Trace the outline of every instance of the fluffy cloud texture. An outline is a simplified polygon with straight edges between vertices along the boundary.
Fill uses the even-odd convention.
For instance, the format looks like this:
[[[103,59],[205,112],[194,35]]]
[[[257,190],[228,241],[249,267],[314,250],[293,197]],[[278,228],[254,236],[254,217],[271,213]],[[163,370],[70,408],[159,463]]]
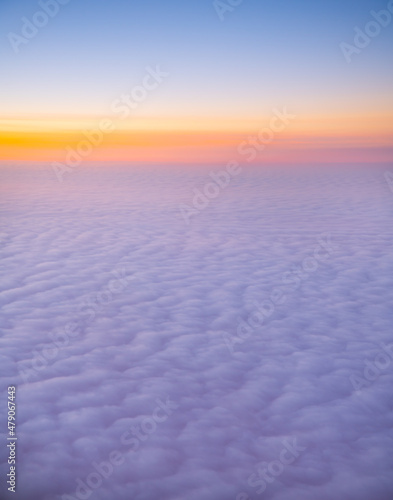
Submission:
[[[379,168],[246,168],[186,225],[178,206],[192,203],[194,189],[200,189],[211,180],[207,169],[83,165],[60,183],[47,165],[1,166],[3,227],[1,237],[4,277],[1,282],[0,301],[2,309],[1,356],[1,418],[3,439],[6,431],[6,386],[17,385],[17,494],[7,493],[4,477],[8,470],[3,444],[1,474],[1,497],[22,500],[62,500],[90,498],[94,500],[245,500],[260,498],[279,500],[391,500],[393,496],[393,405],[392,394],[393,372],[393,296],[392,233],[393,197]],[[247,323],[259,304],[269,299],[274,289],[285,295],[261,325],[253,327],[230,351],[224,338],[237,337],[240,323]],[[310,272],[301,269],[306,258],[312,257],[320,236],[329,232],[333,251]]]

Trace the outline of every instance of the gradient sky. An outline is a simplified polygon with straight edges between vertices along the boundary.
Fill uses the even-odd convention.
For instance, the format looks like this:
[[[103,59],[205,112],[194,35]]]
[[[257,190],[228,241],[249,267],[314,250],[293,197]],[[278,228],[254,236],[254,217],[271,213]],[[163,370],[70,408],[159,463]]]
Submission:
[[[327,2],[268,0],[245,0],[220,20],[212,1],[152,0],[137,2],[126,0],[70,0],[49,23],[16,54],[13,50],[7,36],[10,32],[21,33],[23,15],[30,19],[41,6],[34,0],[0,0],[0,57],[2,64],[0,103],[0,152],[4,159],[57,159],[65,144],[75,145],[80,138],[77,129],[97,127],[98,116],[112,116],[116,121],[116,131],[104,145],[94,151],[90,159],[121,159],[190,161],[200,151],[200,161],[220,161],[237,148],[245,134],[252,134],[267,125],[273,109],[285,107],[297,117],[269,148],[284,151],[281,159],[286,160],[294,148],[303,152],[297,159],[315,161],[327,155],[333,161],[363,160],[386,161],[392,157],[393,73],[391,58],[393,43],[393,21],[347,64],[340,48],[340,42],[353,43],[355,25],[363,28],[372,18],[369,11],[384,9],[389,2],[376,0],[332,0]],[[113,101],[140,83],[146,73],[145,67],[158,65],[170,75],[124,121],[111,111]],[[339,153],[351,147],[352,155]],[[361,150],[372,147],[366,156]]]

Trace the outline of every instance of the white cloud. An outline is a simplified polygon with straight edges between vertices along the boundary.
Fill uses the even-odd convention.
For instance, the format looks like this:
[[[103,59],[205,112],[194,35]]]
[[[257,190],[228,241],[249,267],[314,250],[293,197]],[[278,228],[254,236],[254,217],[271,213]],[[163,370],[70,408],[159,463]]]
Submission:
[[[9,187],[0,202],[5,224],[2,241],[6,276],[0,287],[3,332],[0,338],[2,395],[6,386],[21,383],[18,370],[32,362],[34,350],[49,342],[49,334],[80,317],[79,306],[87,295],[94,297],[108,286],[112,271],[125,265],[135,280],[99,308],[91,321],[80,320],[80,333],[30,382],[17,389],[19,500],[60,500],[63,494],[75,495],[76,481],[92,472],[92,462],[104,462],[113,450],[121,450],[125,459],[91,496],[91,500],[233,500],[243,491],[253,499],[259,497],[246,481],[260,463],[276,461],[282,449],[282,440],[295,438],[307,449],[266,488],[263,498],[278,500],[330,500],[337,497],[352,500],[390,500],[393,492],[391,390],[393,379],[393,363],[357,395],[349,377],[364,372],[364,358],[375,359],[381,342],[392,343],[392,199],[380,171],[364,169],[249,169],[233,180],[222,195],[187,227],[178,217],[178,206],[206,176],[205,170],[87,166],[62,184],[57,183],[49,166],[16,167],[12,170],[2,166],[1,175]],[[252,311],[252,302],[266,299],[284,274],[310,255],[321,232],[330,232],[339,249],[291,293],[266,324],[260,327],[230,356],[222,339],[223,332],[233,332],[239,317],[246,318]],[[135,453],[120,442],[122,434],[153,414],[156,399],[168,396],[180,406]]]

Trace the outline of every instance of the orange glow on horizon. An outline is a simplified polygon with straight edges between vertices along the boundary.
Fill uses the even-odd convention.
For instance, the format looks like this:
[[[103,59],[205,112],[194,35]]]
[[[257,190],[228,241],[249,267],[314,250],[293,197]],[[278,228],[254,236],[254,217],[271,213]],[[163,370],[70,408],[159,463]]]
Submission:
[[[25,117],[0,119],[0,159],[11,161],[56,161],[65,162],[66,152],[85,148],[88,153],[83,157],[84,161],[116,161],[198,163],[220,162],[235,159],[244,160],[238,150],[239,146],[257,138],[259,130],[269,128],[270,116],[265,116],[258,121],[249,119],[235,120],[190,118],[138,117],[126,120],[98,117]],[[371,116],[367,117],[349,116],[308,116],[294,117],[281,131],[274,133],[273,140],[250,162],[319,162],[328,160],[337,161],[387,161],[392,160],[393,136],[391,116]]]

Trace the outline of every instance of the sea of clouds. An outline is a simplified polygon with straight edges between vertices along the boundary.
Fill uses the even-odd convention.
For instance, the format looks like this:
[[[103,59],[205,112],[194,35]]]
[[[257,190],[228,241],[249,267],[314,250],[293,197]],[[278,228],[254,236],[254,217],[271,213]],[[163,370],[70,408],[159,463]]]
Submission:
[[[393,496],[393,196],[379,167],[246,168],[186,222],[181,212],[180,204],[192,205],[195,189],[201,190],[221,168],[113,166],[83,165],[59,182],[49,165],[2,165],[0,169],[2,228],[0,234],[2,252],[0,364],[1,498],[23,500],[354,500],[391,500]],[[17,423],[17,493],[7,492],[6,408],[7,386],[16,385]]]

